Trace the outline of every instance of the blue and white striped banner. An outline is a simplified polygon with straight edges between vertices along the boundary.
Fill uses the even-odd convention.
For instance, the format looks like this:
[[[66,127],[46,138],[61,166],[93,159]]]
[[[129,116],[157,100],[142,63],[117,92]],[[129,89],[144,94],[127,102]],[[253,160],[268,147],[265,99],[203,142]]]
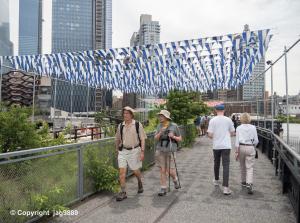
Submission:
[[[8,60],[15,69],[23,70],[27,72],[33,72],[45,76],[66,80],[76,84],[87,84],[88,86],[119,90],[127,93],[132,92],[137,93],[152,94],[155,92],[167,92],[172,89],[203,92],[208,90],[233,88],[243,84],[251,78],[254,68],[265,55],[267,49],[272,36],[269,30],[259,30],[227,35],[164,43],[142,46],[109,49],[107,50],[94,50],[41,55],[13,56],[0,57],[0,66],[3,62],[1,58]]]

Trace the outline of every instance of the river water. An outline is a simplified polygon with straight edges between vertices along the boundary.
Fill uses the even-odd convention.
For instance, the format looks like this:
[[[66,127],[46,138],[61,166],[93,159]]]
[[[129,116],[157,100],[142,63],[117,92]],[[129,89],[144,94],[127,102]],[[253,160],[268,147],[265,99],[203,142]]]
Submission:
[[[300,124],[289,124],[289,129],[290,137],[296,138],[300,138]],[[285,136],[287,136],[287,125],[288,124],[284,123],[282,125],[284,131],[283,134]]]
[[[289,124],[289,136],[290,134],[289,140],[289,144],[294,150],[300,154],[300,124]],[[285,123],[284,122],[282,126],[284,131],[283,134],[283,138],[287,143],[287,124]]]

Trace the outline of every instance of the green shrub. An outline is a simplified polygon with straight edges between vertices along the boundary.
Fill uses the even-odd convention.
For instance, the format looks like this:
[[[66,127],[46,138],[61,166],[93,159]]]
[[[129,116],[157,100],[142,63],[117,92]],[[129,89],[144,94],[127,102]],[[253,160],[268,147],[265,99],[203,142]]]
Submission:
[[[116,192],[119,188],[118,175],[118,171],[117,169],[113,167],[113,162],[108,154],[97,154],[97,149],[100,149],[98,148],[90,148],[87,152],[87,160],[86,166],[87,176],[91,177],[93,180],[94,185],[96,190],[99,191],[105,191]],[[104,148],[101,152],[105,153]]]
[[[190,147],[193,143],[194,142],[197,135],[197,131],[195,125],[191,124],[192,125],[188,125],[184,127],[185,129],[185,134],[183,138],[182,146],[185,147]]]
[[[0,153],[11,152],[15,151],[20,150],[35,148],[39,146],[39,138],[35,130],[35,125],[29,121],[30,113],[29,109],[18,106],[4,107],[0,106],[0,127],[1,125],[0,132]]]
[[[54,211],[60,211],[69,210],[68,208],[63,205],[63,200],[62,198],[65,191],[64,189],[58,187],[54,187],[53,189],[48,192],[44,194],[37,194],[32,196],[33,208],[32,210],[47,211],[49,211],[53,214]]]

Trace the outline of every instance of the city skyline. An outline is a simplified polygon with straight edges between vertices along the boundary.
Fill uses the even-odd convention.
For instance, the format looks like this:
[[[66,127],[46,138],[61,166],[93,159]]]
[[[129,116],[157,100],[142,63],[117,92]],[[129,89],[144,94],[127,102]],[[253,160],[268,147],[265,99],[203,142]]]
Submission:
[[[113,0],[113,47],[124,47],[129,45],[128,41],[136,29],[139,25],[138,17],[142,14],[151,14],[155,20],[159,21],[161,26],[161,42],[166,42],[180,40],[214,36],[232,33],[241,33],[245,24],[249,24],[251,30],[267,28],[271,28],[274,35],[266,56],[266,60],[274,60],[282,54],[284,49],[284,45],[290,46],[299,38],[300,30],[300,1],[294,0],[289,0],[285,1],[279,0],[233,0],[227,1],[213,0],[209,1],[197,0],[188,0],[183,2],[176,0],[154,0],[150,1],[142,0],[131,0],[129,4],[128,1]],[[300,71],[298,67],[298,61],[300,57],[300,51],[299,46],[288,55],[289,94],[294,95],[299,93]],[[284,65],[282,60],[279,66],[274,66],[274,91],[281,95],[285,95]],[[270,92],[270,70],[266,75],[266,90]]]
[[[266,28],[271,28],[274,37],[270,44],[270,48],[266,56],[266,60],[275,60],[283,51],[284,45],[290,46],[299,38],[300,22],[300,16],[298,12],[300,9],[300,2],[295,0],[281,1],[283,0],[263,0],[259,1],[255,0],[240,1],[236,0],[226,1],[226,2],[214,0],[208,2],[202,1],[188,0],[178,7],[182,2],[166,0],[162,2],[157,0],[150,1],[140,0],[123,1],[117,0],[113,0],[113,47],[121,47],[130,46],[128,41],[138,25],[140,14],[151,14],[155,19],[159,21],[163,28],[161,32],[161,42],[206,37],[230,33],[240,32],[244,24],[249,24],[251,30]],[[300,50],[295,48],[289,55],[288,61],[289,65],[289,94],[298,94],[299,90],[298,84],[300,80],[299,70],[297,64],[297,60],[300,56]],[[282,61],[279,66],[274,66],[274,91],[281,95],[285,95],[284,74],[284,66]],[[270,71],[266,75],[266,90],[270,91]]]

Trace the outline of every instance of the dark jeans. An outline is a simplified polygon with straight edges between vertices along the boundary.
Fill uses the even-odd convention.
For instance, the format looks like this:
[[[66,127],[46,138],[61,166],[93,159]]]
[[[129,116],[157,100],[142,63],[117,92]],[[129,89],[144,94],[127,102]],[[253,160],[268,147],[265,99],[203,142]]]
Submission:
[[[224,187],[228,187],[229,183],[229,173],[230,155],[230,149],[223,149],[221,150],[213,150],[214,158],[214,168],[215,180],[219,180],[219,173],[221,157],[222,157],[223,175],[223,185]]]

